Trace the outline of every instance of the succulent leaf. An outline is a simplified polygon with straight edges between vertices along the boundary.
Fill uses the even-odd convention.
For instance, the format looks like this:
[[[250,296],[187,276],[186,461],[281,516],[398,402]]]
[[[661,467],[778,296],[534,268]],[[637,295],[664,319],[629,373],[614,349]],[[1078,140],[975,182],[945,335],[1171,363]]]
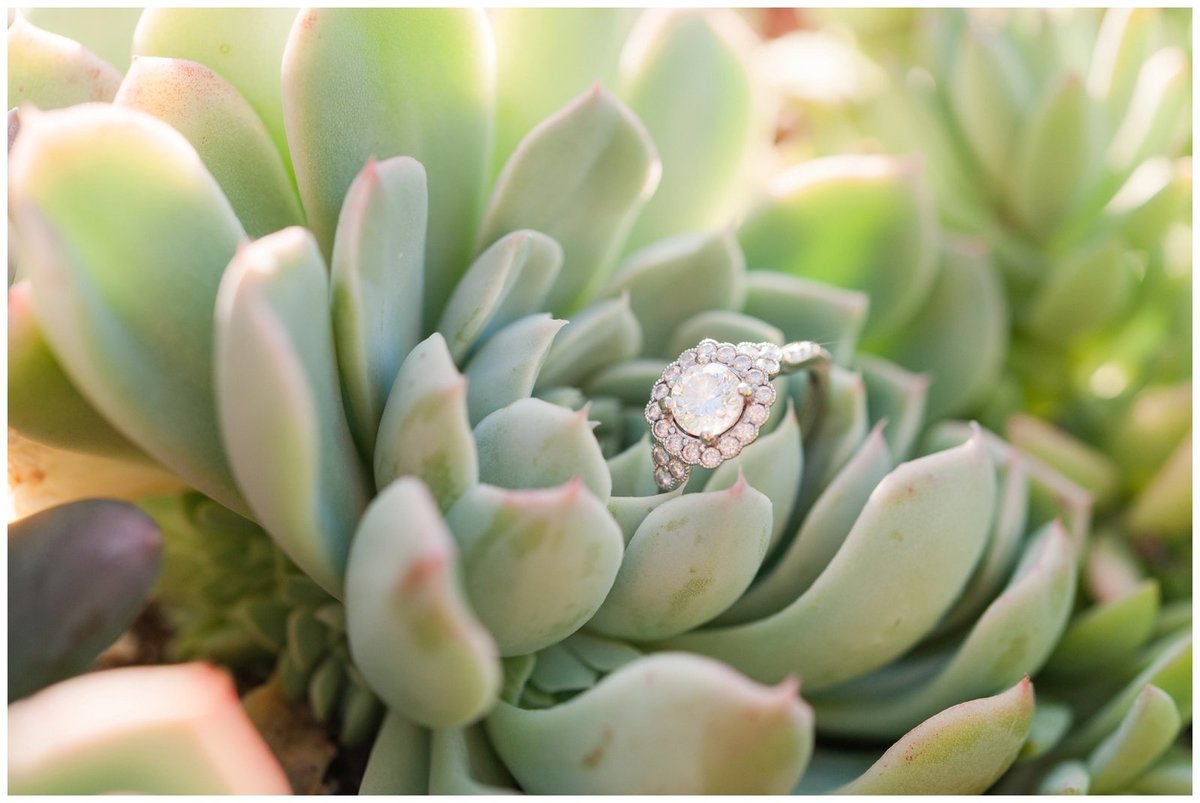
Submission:
[[[1080,761],[1064,761],[1052,768],[1038,785],[1037,793],[1043,795],[1085,795],[1089,793],[1091,780],[1086,765]]]
[[[670,339],[667,353],[674,356],[693,346],[706,337],[722,342],[736,343],[747,342],[759,343],[766,342],[783,345],[784,337],[780,329],[751,316],[727,310],[715,309],[697,314],[679,324]]]
[[[471,611],[460,587],[457,549],[429,491],[415,478],[400,478],[385,488],[368,507],[353,541],[346,573],[347,634],[355,665],[389,708],[427,727],[446,728],[472,722],[492,706],[500,685],[501,673],[495,643]]]
[[[841,794],[980,794],[989,788],[1014,761],[1028,733],[1033,711],[1033,688],[1027,677],[1008,690],[995,696],[961,703],[940,713],[920,724],[889,749],[866,773],[837,791]]]
[[[238,794],[283,795],[291,792],[286,776],[240,705],[232,678],[212,666],[196,663],[184,665],[133,667],[90,673],[61,683],[8,707],[8,755],[9,791],[20,795],[43,794],[75,795],[113,793],[176,794]]]
[[[686,634],[667,641],[663,646],[709,654],[764,682],[776,681],[794,672],[802,676],[810,689],[819,690],[870,672],[904,653],[920,639],[952,603],[979,558],[987,532],[995,492],[993,470],[978,432],[967,444],[900,465],[879,483],[837,554],[811,587],[782,611],[755,622]],[[820,652],[810,649],[813,644],[824,645]]]
[[[480,482],[512,489],[555,487],[577,476],[602,503],[607,503],[611,493],[612,481],[603,455],[591,429],[586,408],[575,412],[539,399],[519,399],[489,415],[474,428],[475,439],[478,445]]]
[[[532,653],[563,640],[592,618],[608,594],[621,563],[624,544],[620,530],[599,501],[577,479],[557,488],[508,491],[481,484],[464,494],[447,514],[447,522],[454,534],[462,557],[464,583],[468,599],[495,640],[502,657]]]
[[[1082,334],[1114,321],[1127,309],[1137,290],[1138,274],[1145,267],[1114,238],[1095,246],[1074,250],[1051,266],[1033,298],[1028,303],[1024,325],[1035,336],[1048,343],[1065,343]]]
[[[467,728],[436,730],[431,733],[428,794],[435,795],[484,795],[515,794],[511,777],[489,744],[481,724]]]
[[[133,62],[113,100],[114,104],[146,112],[166,122],[186,137],[221,187],[249,235],[256,238],[305,221],[287,170],[262,121],[254,110],[230,83],[202,64],[181,59],[138,56]]]
[[[330,267],[332,321],[339,368],[352,432],[362,455],[370,460],[377,438],[380,419],[402,361],[422,336],[422,295],[428,199],[425,171],[420,163],[408,157],[396,157],[380,162],[369,161],[350,186],[338,220]]]
[[[226,271],[216,305],[216,380],[222,439],[239,485],[256,517],[290,558],[329,593],[340,598],[345,563],[352,534],[368,497],[369,481],[358,458],[346,419],[338,380],[328,302],[328,274],[313,237],[305,229],[288,228],[242,247]]]
[[[81,672],[130,625],[158,575],[161,551],[161,534],[150,518],[129,503],[103,500],[89,500],[55,507],[13,523],[8,532],[8,607],[9,613],[8,666],[8,700],[18,699]]]
[[[483,195],[492,140],[494,91],[494,49],[486,17],[481,9],[326,9],[302,10],[292,28],[283,57],[283,95],[287,134],[300,191],[312,230],[327,257],[331,252],[338,214],[350,184],[368,160],[403,155],[420,160],[428,175],[429,209],[425,259],[424,320],[432,324],[468,263]]]
[[[797,698],[794,680],[770,689],[749,681],[719,663],[696,655],[660,653],[628,663],[579,697],[545,710],[524,710],[501,702],[486,723],[497,750],[525,791],[588,794],[675,793],[783,793],[790,789],[806,767],[812,750],[812,718],[808,707]],[[657,749],[666,743],[673,746],[668,752]]]
[[[69,8],[44,6],[23,9],[22,13],[28,20],[41,29],[63,36],[78,42],[120,71],[127,70],[130,62],[132,45],[132,35],[142,13],[141,8]]]
[[[1045,668],[1047,675],[1078,675],[1103,668],[1131,655],[1151,638],[1160,605],[1160,590],[1157,581],[1148,580],[1120,598],[1099,604],[1085,611],[1072,622],[1057,645]]]
[[[469,418],[472,425],[476,425],[489,414],[517,400],[531,396],[539,373],[558,333],[567,322],[551,318],[548,314],[534,314],[511,323],[488,338],[468,362],[464,372],[468,379],[467,394]]]
[[[213,384],[213,310],[220,278],[244,233],[228,201],[183,136],[150,115],[115,106],[83,105],[24,117],[22,132],[10,155],[10,211],[19,233],[23,267],[31,278],[35,312],[51,349],[72,381],[107,420],[153,458],[226,506],[245,511],[221,449]]]
[[[857,366],[862,376],[867,398],[869,418],[873,425],[882,422],[889,452],[897,461],[909,458],[924,423],[924,410],[930,382],[928,375],[912,373],[886,360],[866,354],[858,356]]]
[[[1092,752],[1087,763],[1091,779],[1090,792],[1097,794],[1111,793],[1131,782],[1156,762],[1174,741],[1183,724],[1172,696],[1148,683],[1140,693],[1118,728]]]
[[[803,411],[809,403],[817,405],[818,419],[810,431],[803,434],[805,439],[804,471],[796,509],[797,515],[807,511],[819,493],[858,449],[868,434],[870,427],[868,419],[865,385],[860,375],[834,366],[826,386],[817,390],[823,396],[814,402],[808,399],[813,389],[807,375],[799,374],[788,377],[788,390],[794,404]]]
[[[833,287],[821,283],[767,270],[752,270],[747,276],[747,294],[743,312],[779,329],[787,341],[808,340],[818,343],[830,351],[835,363],[842,365],[850,363],[867,317],[868,298],[865,294]]]
[[[753,144],[764,127],[761,115],[762,91],[753,82],[749,66],[753,34],[742,20],[727,10],[661,9],[642,14],[630,33],[621,55],[621,93],[645,126],[662,159],[662,178],[656,193],[639,216],[629,241],[634,248],[674,235],[724,225],[732,215],[743,189],[739,184]]]
[[[479,463],[468,417],[467,380],[457,371],[442,335],[435,333],[411,350],[397,373],[380,423],[374,458],[375,486],[381,490],[400,476],[420,477],[444,511],[479,479]]]
[[[563,268],[550,292],[547,307],[554,314],[574,313],[604,284],[636,215],[658,184],[660,168],[654,145],[637,117],[599,84],[541,123],[523,140],[498,177],[484,217],[479,242],[481,252],[509,232],[528,227],[545,233],[559,242],[565,254]]]
[[[640,324],[631,307],[630,296],[626,293],[617,298],[597,302],[573,316],[557,335],[535,384],[537,390],[559,386],[580,385],[585,378],[611,365],[633,357],[640,353],[644,341]]]
[[[115,67],[77,42],[37,27],[18,12],[7,31],[8,85],[7,105],[10,109],[28,103],[44,110],[61,108],[91,102],[110,102],[116,93],[121,80],[121,74]]]
[[[1171,146],[1171,139],[1176,136],[1180,122],[1189,112],[1190,83],[1188,79],[1190,67],[1186,54],[1178,48],[1164,48],[1152,56],[1142,65],[1125,119],[1117,130],[1107,155],[1109,166],[1122,173],[1127,173],[1144,159]]]

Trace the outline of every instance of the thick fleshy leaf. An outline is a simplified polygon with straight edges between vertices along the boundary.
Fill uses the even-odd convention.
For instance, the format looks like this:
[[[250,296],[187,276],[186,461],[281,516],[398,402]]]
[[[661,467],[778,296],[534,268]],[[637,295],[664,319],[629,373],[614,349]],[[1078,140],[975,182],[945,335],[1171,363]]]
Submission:
[[[284,118],[280,69],[288,36],[297,15],[295,8],[189,8],[158,7],[146,9],[139,21],[133,37],[134,55],[187,59],[207,66],[236,88],[262,120],[290,174],[292,169]]]
[[[865,332],[872,337],[890,333],[909,322],[928,292],[936,273],[937,224],[934,203],[919,162],[881,155],[851,155],[825,158],[804,163],[776,177],[768,189],[768,198],[743,222],[739,235],[749,268],[772,270],[866,293],[871,301]]]
[[[1160,469],[1149,481],[1130,507],[1126,519],[1128,528],[1135,534],[1177,541],[1190,541],[1192,514],[1192,438],[1190,432],[1179,444]]]
[[[704,491],[716,491],[735,486],[741,473],[752,488],[766,495],[772,506],[772,525],[770,531],[770,549],[776,546],[789,521],[803,474],[803,449],[800,430],[790,400],[783,418],[774,431],[767,435],[762,435],[734,458],[725,460],[713,473],[704,486]]]
[[[232,204],[250,237],[259,237],[292,225],[304,224],[304,217],[286,167],[259,116],[231,84],[209,68],[196,62],[169,58],[139,57],[134,60],[112,102],[145,112],[165,121],[185,136],[195,149]]]
[[[428,174],[429,208],[425,261],[424,320],[431,326],[467,266],[483,199],[491,144],[494,95],[494,50],[486,17],[481,9],[370,9],[328,8],[302,10],[292,29],[283,58],[283,95],[287,132],[298,184],[310,225],[326,253],[330,253],[338,214],[348,187],[368,159],[407,155],[420,161]]]
[[[1124,791],[1135,794],[1190,796],[1193,792],[1193,766],[1192,749],[1176,743],[1154,767],[1144,773]]]
[[[512,778],[490,745],[481,724],[469,728],[436,730],[431,733],[428,794],[435,795],[482,795],[515,794]]]
[[[703,653],[720,659],[755,678],[771,683],[796,672],[810,689],[824,689],[881,667],[913,646],[941,616],[960,591],[980,555],[990,520],[995,490],[993,472],[980,435],[976,434],[967,444],[901,465],[879,483],[838,553],[806,593],[777,614],[752,623],[697,632],[668,640],[664,646]]]
[[[639,323],[632,310],[628,293],[618,298],[598,302],[570,318],[568,324],[558,333],[538,377],[535,387],[539,389],[580,384],[591,375],[606,367],[636,356],[641,350],[643,339]]]
[[[152,457],[213,498],[238,511],[246,510],[230,475],[218,432],[213,377],[213,312],[219,281],[244,232],[226,198],[182,135],[149,115],[114,106],[85,105],[22,118],[22,131],[10,155],[10,209],[19,237],[23,268],[31,278],[35,311],[47,340],[67,375],[104,418]]]
[[[794,680],[773,688],[756,685],[716,661],[688,654],[657,654],[629,663],[574,700],[540,711],[529,711],[501,703],[486,722],[496,748],[524,790],[530,793],[585,794],[719,794],[782,793],[789,790],[805,769],[812,751],[812,717],[807,705],[797,698]]]
[[[857,365],[865,385],[869,418],[872,424],[885,422],[884,432],[891,455],[898,462],[909,458],[924,422],[924,411],[930,380],[927,375],[909,372],[890,362],[864,353],[857,358]]]
[[[1089,793],[1090,779],[1086,765],[1079,761],[1065,761],[1053,767],[1041,781],[1037,788],[1037,793],[1041,795],[1085,795]]]
[[[649,434],[645,434],[624,451],[608,459],[607,463],[613,482],[613,494],[621,496],[639,496],[656,494],[658,489],[653,477],[654,465],[651,454],[650,438]]]
[[[1087,88],[1092,96],[1102,99],[1114,119],[1127,109],[1138,75],[1137,67],[1144,62],[1157,35],[1160,22],[1158,10],[1149,8],[1113,8],[1106,11],[1096,36],[1092,60],[1087,78]]]
[[[636,640],[665,638],[705,624],[726,609],[746,590],[765,557],[770,538],[771,500],[750,486],[740,472],[731,488],[682,496],[653,510],[639,526],[627,548],[611,593],[589,625],[589,629],[614,636]]]
[[[431,732],[406,717],[394,711],[389,711],[386,716],[373,744],[358,792],[359,795],[425,795],[429,790],[430,754]]]
[[[1076,249],[1053,263],[1025,310],[1024,326],[1035,336],[1048,343],[1066,343],[1078,335],[1114,321],[1126,309],[1133,298],[1144,267],[1134,255],[1124,250],[1124,244],[1115,237],[1092,247]]]
[[[489,415],[476,426],[474,433],[478,448],[480,481],[501,487],[514,489],[555,487],[577,476],[603,504],[611,495],[612,483],[605,460],[591,428],[586,407],[575,412],[536,398],[519,400]]]
[[[437,728],[452,727],[475,720],[492,705],[502,679],[495,643],[475,617],[463,595],[454,540],[438,512],[434,499],[418,479],[400,478],[383,490],[367,509],[352,544],[346,579],[347,636],[354,662],[372,688],[390,708],[420,724]]]
[[[713,310],[700,313],[680,323],[672,335],[666,353],[673,358],[689,347],[693,347],[706,337],[722,342],[738,343],[743,342],[768,342],[783,346],[784,336],[780,329],[751,316],[740,313],[723,310]]]
[[[8,533],[8,700],[19,698],[85,670],[90,662],[127,628],[142,605],[159,571],[162,536],[152,520],[132,504],[106,500],[90,500],[59,506],[13,523]]]
[[[1067,704],[1044,698],[1036,703],[1028,737],[1020,752],[1020,760],[1025,761],[1042,757],[1059,744],[1074,721],[1074,712]]]
[[[759,581],[718,621],[722,624],[738,624],[759,619],[782,610],[804,593],[830,562],[844,542],[874,489],[894,466],[880,426],[876,427],[858,450],[821,493],[781,557]]]
[[[624,262],[603,293],[613,298],[627,292],[630,306],[642,329],[642,352],[650,356],[673,358],[680,352],[669,353],[668,338],[677,326],[693,315],[710,310],[737,309],[742,306],[744,295],[744,260],[734,238],[727,234],[688,234],[658,242],[635,253]]]
[[[869,738],[890,736],[901,733],[945,707],[1002,688],[1040,668],[1062,633],[1074,596],[1076,567],[1074,549],[1067,534],[1056,521],[1033,541],[1013,582],[984,612],[943,669],[913,673],[915,681],[898,688],[882,677],[878,687],[872,690],[872,677],[841,691],[833,691],[827,700],[815,703],[823,732]],[[899,665],[887,669],[884,674],[901,674]]]
[[[944,249],[940,269],[920,308],[906,327],[879,350],[883,355],[906,368],[927,374],[931,379],[926,406],[926,421],[934,421],[969,408],[993,388],[1002,368],[1007,346],[1008,312],[1003,289],[994,267],[978,249],[964,244],[949,245]]]
[[[440,318],[437,329],[445,338],[456,360],[460,360],[469,353],[478,340],[523,317],[541,310],[551,285],[559,273],[563,258],[562,249],[554,240],[538,232],[525,230],[511,233],[500,239],[477,258],[454,289]]]
[[[91,673],[56,685],[28,699],[10,705],[8,712],[8,791],[15,795],[168,794],[236,794],[281,795],[292,792],[284,772],[242,709],[232,678],[212,666],[195,663],[182,665],[131,667]]]
[[[331,307],[338,363],[352,431],[362,454],[370,460],[386,401],[404,357],[419,342],[422,332],[422,295],[428,198],[424,167],[409,157],[396,157],[380,162],[369,161],[350,186],[338,220],[331,261]]]
[[[1115,463],[1096,448],[1031,415],[1020,413],[1009,418],[1005,430],[1005,436],[1011,444],[1045,463],[1088,491],[1097,505],[1105,505],[1116,492],[1119,481],[1119,471]]]
[[[222,439],[240,487],[257,519],[283,549],[306,573],[334,596],[341,596],[343,573],[350,540],[369,493],[369,481],[358,459],[346,419],[338,382],[328,304],[328,274],[312,237],[305,229],[289,228],[242,247],[230,265],[221,284],[216,313],[216,380]]]
[[[747,292],[744,312],[779,329],[787,341],[809,340],[820,344],[830,351],[835,363],[845,365],[851,360],[867,317],[869,299],[864,293],[839,289],[819,282],[810,281],[769,270],[753,270],[747,276]]]
[[[468,379],[467,398],[470,423],[474,425],[491,413],[517,400],[531,395],[541,368],[559,331],[567,322],[551,318],[548,314],[537,314],[515,321],[488,338],[468,362],[464,372]]]
[[[583,388],[591,398],[607,396],[616,398],[628,405],[639,407],[644,405],[648,397],[649,390],[660,377],[667,364],[663,359],[635,359],[618,363],[595,374],[584,383]],[[696,339],[692,345],[700,341]]]
[[[1001,694],[958,704],[920,724],[896,743],[863,775],[837,791],[841,794],[865,795],[940,794],[982,794],[1013,764],[1029,731],[1034,699],[1032,683],[1026,678]]]
[[[7,107],[12,108],[28,103],[45,110],[61,108],[83,103],[111,101],[121,81],[121,74],[116,68],[77,42],[37,27],[18,13],[7,30],[8,86]]]
[[[811,431],[801,433],[805,440],[804,469],[800,492],[796,505],[796,514],[802,514],[809,510],[816,498],[862,444],[870,431],[865,386],[860,375],[834,366],[829,376],[827,387],[818,388],[818,399],[810,399],[813,388],[810,377],[805,374],[788,376],[788,390],[794,404],[803,411],[807,407],[815,410],[818,418]]]
[[[601,673],[610,673],[642,656],[641,652],[627,643],[585,632],[579,632],[564,641],[563,646],[572,652],[584,663]]]
[[[594,8],[544,8],[489,8],[488,13],[496,41],[497,74],[496,95],[496,141],[492,161],[492,175],[498,173],[520,142],[534,127],[597,81],[606,86],[616,86],[618,58],[628,30],[639,14],[638,9]]]
[[[1011,203],[1015,214],[1032,231],[1042,234],[1052,231],[1063,219],[1078,197],[1090,167],[1095,163],[1095,144],[1089,119],[1088,100],[1081,80],[1075,74],[1068,74],[1047,89],[1030,114],[1016,145],[1009,173]]]
[[[480,478],[479,463],[468,417],[467,400],[467,380],[457,371],[442,335],[435,333],[421,343],[408,354],[395,378],[379,427],[374,460],[375,485],[380,490],[401,476],[420,476],[444,511]]]
[[[657,492],[646,496],[611,496],[607,505],[609,512],[621,528],[626,544],[631,541],[637,529],[649,514],[658,507],[673,499],[683,495],[687,482],[668,493]]]
[[[761,90],[757,90],[749,70],[754,36],[743,21],[727,10],[660,9],[642,15],[631,32],[621,56],[621,94],[643,122],[662,159],[662,178],[656,194],[639,216],[631,236],[631,246],[636,247],[684,232],[703,230],[726,224],[743,189],[740,184],[755,137],[765,134]]]
[[[1140,693],[1118,729],[1094,750],[1088,760],[1088,768],[1092,779],[1090,793],[1103,794],[1114,792],[1134,780],[1160,757],[1174,741],[1180,730],[1182,722],[1174,701],[1167,693],[1152,685],[1147,685]]]
[[[530,685],[547,695],[569,692],[581,691],[592,687],[596,683],[598,672],[581,660],[577,654],[556,643],[536,654],[536,661],[530,679]]]
[[[511,491],[480,485],[464,495],[447,514],[447,522],[454,534],[462,555],[465,590],[480,619],[495,639],[501,656],[526,655],[558,642],[574,632],[593,616],[612,586],[620,564],[624,544],[620,529],[599,501],[577,479],[557,488]]]
[[[1098,605],[1085,611],[1072,622],[1055,649],[1046,666],[1045,672],[1059,676],[1081,675],[1112,665],[1117,661],[1129,657],[1151,637],[1159,610],[1160,592],[1157,581],[1147,580],[1125,596]]]
[[[8,290],[8,424],[24,436],[46,445],[93,454],[145,461],[150,459],[103,418],[81,394],[66,375],[46,342],[33,310],[32,289],[28,280],[20,280]]]
[[[142,13],[142,8],[91,8],[49,7],[44,6],[23,9],[23,13],[29,21],[38,27],[76,41],[112,65],[119,71],[127,70],[131,59],[133,33]]]
[[[1139,73],[1136,86],[1123,122],[1115,134],[1107,156],[1110,167],[1127,172],[1144,159],[1166,149],[1190,111],[1190,65],[1186,52],[1177,48],[1163,48],[1146,60]]]
[[[506,233],[527,227],[544,232],[559,241],[565,255],[563,267],[549,295],[548,309],[555,314],[574,313],[605,283],[636,214],[656,188],[661,168],[652,142],[639,120],[612,95],[597,85],[539,125],[524,139],[499,176],[487,209],[478,243],[482,251]]]

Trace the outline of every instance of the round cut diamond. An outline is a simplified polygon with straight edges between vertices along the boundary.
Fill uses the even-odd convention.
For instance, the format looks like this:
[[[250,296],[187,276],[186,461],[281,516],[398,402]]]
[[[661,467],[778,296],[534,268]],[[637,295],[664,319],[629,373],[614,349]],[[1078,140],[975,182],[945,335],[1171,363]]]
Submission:
[[[718,362],[686,368],[672,390],[672,395],[675,401],[673,415],[676,424],[687,433],[699,437],[714,437],[726,431],[736,423],[742,414],[745,399],[738,391],[740,379],[736,373]]]
[[[745,445],[754,440],[758,431],[756,426],[747,422],[741,422],[732,429],[731,434]]]
[[[735,350],[733,346],[727,344],[717,348],[716,355],[718,361],[728,364],[735,358]]]
[[[708,447],[703,452],[700,459],[700,463],[703,467],[712,469],[720,465],[723,459],[719,449],[712,447]]]
[[[746,371],[751,368],[752,362],[750,356],[744,355],[739,355],[735,358],[733,363],[734,367],[741,371]]]
[[[660,440],[664,440],[670,434],[672,429],[667,420],[657,420],[652,427],[653,434]]]
[[[765,405],[756,403],[750,405],[746,411],[746,420],[752,424],[762,424],[768,419],[769,410]]]
[[[694,440],[689,440],[685,445],[681,453],[682,460],[693,465],[699,461],[701,452],[701,447],[699,442]]]
[[[717,445],[720,452],[726,459],[735,457],[740,453],[742,446],[741,442],[731,434],[726,434],[720,440]]]

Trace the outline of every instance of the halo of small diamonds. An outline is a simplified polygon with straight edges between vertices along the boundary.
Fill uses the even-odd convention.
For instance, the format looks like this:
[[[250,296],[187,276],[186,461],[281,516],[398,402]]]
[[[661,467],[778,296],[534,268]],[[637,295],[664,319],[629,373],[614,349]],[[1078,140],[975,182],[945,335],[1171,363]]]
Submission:
[[[651,390],[651,400],[644,415],[657,442],[652,449],[656,482],[664,489],[672,488],[687,477],[693,464],[716,469],[724,460],[734,458],[757,437],[760,426],[766,422],[777,394],[770,381],[779,373],[783,351],[775,344],[746,342],[735,344],[705,339],[668,365]]]

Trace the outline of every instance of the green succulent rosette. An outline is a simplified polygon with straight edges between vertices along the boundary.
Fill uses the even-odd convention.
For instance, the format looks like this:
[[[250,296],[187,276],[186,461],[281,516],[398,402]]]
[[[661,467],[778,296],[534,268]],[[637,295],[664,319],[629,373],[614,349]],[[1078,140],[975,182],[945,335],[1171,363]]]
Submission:
[[[1055,779],[1084,761],[1101,788],[1130,789],[1178,767],[1127,758],[1128,734],[1191,710],[1182,690],[1148,669],[1162,654],[1144,637],[1115,662],[1135,672],[1080,734],[1056,724],[1071,701],[1046,706],[1030,681],[1056,652],[1076,603],[1076,575],[1087,553],[1090,498],[1078,485],[975,425],[929,426],[983,403],[1005,360],[1008,313],[996,268],[975,242],[943,237],[919,164],[885,156],[830,158],[789,170],[739,211],[762,139],[760,100],[737,17],[706,12],[371,10],[285,11],[154,9],[138,18],[129,71],[88,98],[55,96],[64,75],[84,74],[99,57],[18,19],[33,74],[10,155],[10,212],[19,265],[14,290],[32,298],[25,331],[45,345],[24,365],[54,379],[55,402],[106,423],[80,450],[134,449],[203,494],[148,503],[168,536],[160,597],[181,634],[179,653],[272,664],[284,688],[339,728],[344,743],[374,740],[361,791],[383,793],[981,792],[1040,756]],[[703,337],[754,342],[819,341],[835,359],[817,426],[803,432],[796,417],[814,392],[804,375],[776,379],[776,402],[760,436],[715,471],[695,470],[685,489],[657,494],[643,407],[664,365]],[[66,446],[75,420],[42,416],[39,433]],[[1190,641],[1172,646],[1171,663],[1190,659]]]

